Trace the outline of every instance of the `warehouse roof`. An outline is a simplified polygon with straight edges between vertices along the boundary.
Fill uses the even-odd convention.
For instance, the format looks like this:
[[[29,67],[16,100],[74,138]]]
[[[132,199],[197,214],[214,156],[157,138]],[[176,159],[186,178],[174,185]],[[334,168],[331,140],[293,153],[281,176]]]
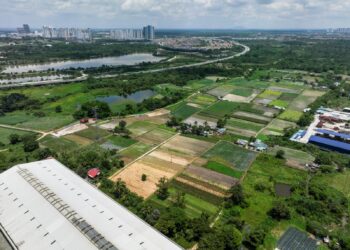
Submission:
[[[120,249],[182,249],[143,221],[67,168],[56,160],[50,159],[16,166],[0,174],[0,228],[9,239],[20,249],[82,249],[86,250],[93,249],[115,250]]]
[[[345,139],[350,139],[350,135],[348,134],[341,133],[329,130],[323,129],[316,129],[317,132],[324,134],[331,135]]]
[[[314,143],[318,144],[322,146],[322,145],[334,148],[335,150],[338,149],[341,151],[348,152],[350,152],[350,144],[348,143],[343,142],[317,136],[311,136],[309,140],[310,143]]]

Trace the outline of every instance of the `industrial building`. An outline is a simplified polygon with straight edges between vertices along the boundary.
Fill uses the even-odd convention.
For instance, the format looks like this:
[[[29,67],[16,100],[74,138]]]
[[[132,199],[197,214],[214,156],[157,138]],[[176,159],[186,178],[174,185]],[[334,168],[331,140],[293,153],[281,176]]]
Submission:
[[[109,250],[126,249],[130,250],[143,249],[155,250],[160,249],[178,250],[180,247],[96,188],[54,159],[50,159],[42,161],[18,165],[0,174],[0,235],[6,238],[8,243],[0,238],[0,249],[46,250],[51,249],[81,250],[98,249]]]

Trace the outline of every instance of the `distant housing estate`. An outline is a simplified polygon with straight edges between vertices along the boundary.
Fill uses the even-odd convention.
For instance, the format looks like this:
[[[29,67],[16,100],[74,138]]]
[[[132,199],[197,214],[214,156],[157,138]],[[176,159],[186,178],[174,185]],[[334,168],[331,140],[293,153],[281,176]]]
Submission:
[[[42,34],[44,38],[62,38],[68,40],[89,40],[92,38],[91,31],[90,29],[72,28],[53,28],[48,26],[44,26],[43,28],[43,32]]]
[[[149,25],[144,27],[142,28],[144,29],[119,29],[111,30],[110,33],[110,37],[111,39],[122,40],[153,40],[155,37],[155,30],[154,26]]]

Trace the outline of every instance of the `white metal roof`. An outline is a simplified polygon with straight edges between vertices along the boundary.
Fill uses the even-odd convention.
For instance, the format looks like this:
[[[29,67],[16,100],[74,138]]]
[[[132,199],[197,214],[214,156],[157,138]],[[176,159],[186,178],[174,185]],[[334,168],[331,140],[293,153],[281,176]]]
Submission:
[[[162,249],[177,250],[181,248],[156,230],[77,175],[56,160],[50,159],[16,166],[0,174],[0,225],[19,249],[38,250],[45,249],[79,249],[83,250],[96,249],[117,249],[140,250],[146,249],[153,250]]]

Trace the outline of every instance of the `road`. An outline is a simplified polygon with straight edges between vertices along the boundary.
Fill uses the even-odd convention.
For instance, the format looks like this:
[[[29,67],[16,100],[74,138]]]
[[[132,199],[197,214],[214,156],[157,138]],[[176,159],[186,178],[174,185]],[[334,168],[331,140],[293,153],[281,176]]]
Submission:
[[[163,68],[147,70],[133,72],[129,72],[116,74],[109,74],[96,77],[94,78],[110,78],[119,76],[124,75],[129,75],[147,73],[154,73],[171,70],[177,69],[188,68],[206,65],[220,62],[232,59],[238,57],[242,56],[250,51],[249,47],[241,43],[235,42],[235,45],[243,47],[244,49],[242,52],[226,57],[218,59],[208,60],[208,61],[190,64],[178,66],[175,66]],[[14,84],[0,85],[0,89],[3,88],[7,88],[11,87],[11,88],[27,86],[36,86],[45,85],[58,84],[74,82],[83,81],[89,77],[86,73],[81,76],[73,79],[62,80],[64,79],[49,80],[36,82],[30,82],[20,83]]]

